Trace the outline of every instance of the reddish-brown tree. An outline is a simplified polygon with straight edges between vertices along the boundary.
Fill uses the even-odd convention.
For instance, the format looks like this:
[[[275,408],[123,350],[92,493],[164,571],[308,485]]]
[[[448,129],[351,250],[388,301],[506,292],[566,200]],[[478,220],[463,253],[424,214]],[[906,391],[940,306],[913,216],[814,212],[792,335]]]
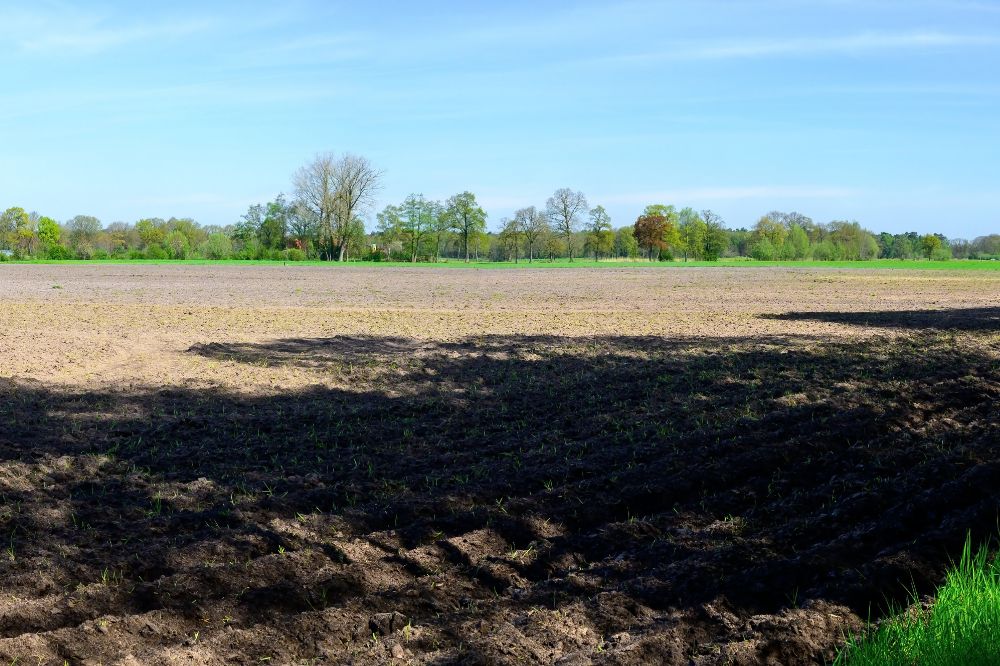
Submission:
[[[647,213],[638,217],[634,226],[634,236],[639,246],[646,249],[650,260],[654,260],[654,251],[658,258],[659,252],[667,248],[665,237],[669,221],[665,215],[654,213]]]

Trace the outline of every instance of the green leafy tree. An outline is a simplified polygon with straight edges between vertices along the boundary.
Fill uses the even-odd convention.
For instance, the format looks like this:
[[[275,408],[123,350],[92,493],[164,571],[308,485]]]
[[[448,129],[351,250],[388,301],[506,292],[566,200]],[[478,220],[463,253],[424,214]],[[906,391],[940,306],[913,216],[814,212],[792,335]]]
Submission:
[[[840,249],[831,241],[827,239],[813,245],[811,249],[812,258],[816,260],[825,261],[841,260]]]
[[[914,232],[906,232],[908,233],[896,234],[891,237],[891,249],[889,257],[899,259],[911,259],[921,255],[920,240],[919,235]]]
[[[927,259],[931,259],[938,250],[940,250],[943,244],[941,239],[937,235],[931,234],[926,234],[920,238],[920,246],[923,254]]]
[[[84,215],[78,215],[67,222],[66,228],[71,246],[81,258],[90,258],[94,251],[97,239],[102,230],[102,225],[96,217]]]
[[[150,245],[143,254],[145,259],[161,260],[169,258],[167,250],[161,245]]]
[[[595,260],[611,254],[614,248],[615,235],[612,226],[610,216],[603,207],[599,205],[589,211],[590,220],[586,230],[585,241],[585,247],[593,256]]]
[[[54,245],[47,249],[46,258],[54,260],[59,260],[72,259],[73,256],[69,249],[62,245]]]
[[[751,257],[756,260],[763,261],[771,261],[776,259],[778,251],[767,236],[763,236],[752,245],[751,252]]]
[[[28,215],[23,208],[17,207],[11,207],[4,211],[0,216],[0,249],[11,250],[17,245],[17,241],[19,234],[19,230],[29,227],[30,219]]]
[[[349,261],[351,255],[360,255],[363,251],[367,243],[367,239],[363,220],[359,217],[355,217],[347,229],[345,239],[345,251],[343,257],[343,261]]]
[[[318,238],[318,229],[315,218],[307,209],[292,202],[288,208],[288,227],[292,245],[310,257],[315,242]]]
[[[237,252],[243,254],[249,251],[252,254],[258,240],[258,234],[265,218],[265,205],[257,203],[249,206],[247,212],[242,215],[237,223],[231,228],[229,236],[234,243]]]
[[[157,218],[149,218],[137,221],[135,225],[135,229],[138,234],[143,249],[147,249],[151,247],[158,246],[162,247],[166,237],[165,225],[163,221]]]
[[[860,258],[864,260],[870,260],[878,258],[879,254],[879,247],[873,235],[867,232],[862,239],[860,254]]]
[[[754,228],[751,240],[752,245],[757,245],[763,240],[767,240],[769,244],[773,259],[783,246],[788,233],[787,229],[783,223],[768,216],[764,216],[759,219]]]
[[[635,237],[633,227],[622,227],[615,232],[614,249],[616,256],[633,259],[637,257],[639,247]]]
[[[216,232],[210,234],[206,240],[199,246],[199,252],[205,259],[219,260],[231,258],[233,251],[232,243],[229,237],[224,233]]]
[[[709,209],[702,210],[701,217],[705,224],[703,242],[701,255],[704,260],[709,261],[717,261],[728,247],[729,239],[724,223],[721,217]]]
[[[503,248],[509,252],[509,256],[513,256],[514,262],[518,263],[520,248],[523,236],[523,219],[516,216],[512,218],[504,218],[501,222],[501,231],[499,237]]]
[[[283,249],[287,246],[288,225],[291,214],[291,208],[285,201],[283,195],[279,194],[275,200],[266,204],[257,231],[258,238],[263,246],[268,249]]]
[[[728,242],[728,251],[737,256],[749,256],[752,243],[752,232],[746,229],[739,229],[727,230]]]
[[[784,244],[787,258],[795,260],[800,260],[804,259],[808,256],[810,244],[808,236],[804,228],[797,224],[792,224]]]
[[[185,234],[179,231],[172,231],[165,237],[165,246],[171,258],[176,259],[187,259],[190,253],[190,242]]]
[[[450,222],[451,228],[457,232],[460,238],[464,252],[465,261],[470,262],[470,247],[474,245],[478,237],[482,235],[486,227],[487,214],[478,204],[473,193],[466,191],[449,198],[446,203],[445,214]]]
[[[851,260],[863,260],[872,259],[878,256],[878,244],[872,234],[861,227],[857,221],[833,221],[828,226],[827,238],[837,249],[838,259]]]
[[[140,242],[136,229],[126,223],[118,221],[108,225],[106,231],[108,251],[114,256],[124,256],[130,247],[136,248]]]
[[[39,244],[36,234],[30,227],[20,227],[15,234],[15,254],[22,257],[31,255],[36,253],[37,247]]]
[[[700,259],[703,253],[706,229],[705,223],[701,216],[690,207],[686,207],[678,213],[678,231],[680,238],[680,247],[686,262],[690,256],[696,259]]]
[[[411,262],[416,262],[426,240],[430,238],[436,226],[439,204],[426,200],[422,194],[410,194],[399,208],[402,213],[400,230],[404,241],[408,248],[408,252]]]
[[[497,236],[489,232],[476,235],[475,242],[475,260],[479,261],[482,257],[491,255],[491,248],[497,243]]]
[[[564,239],[561,235],[550,229],[542,238],[542,245],[545,256],[551,261],[558,257],[566,254]]]
[[[186,238],[189,248],[195,248],[207,238],[208,232],[191,218],[179,218],[171,217],[164,225],[165,238],[174,232],[181,233]],[[109,243],[113,246],[117,244],[115,240],[109,239]],[[111,229],[109,226],[109,233]]]
[[[798,225],[808,232],[817,227],[810,217],[794,211],[786,213],[779,211],[771,211],[765,216],[771,220],[782,225],[788,230],[794,225]]]
[[[394,205],[388,205],[377,214],[377,225],[375,234],[379,240],[387,256],[391,261],[393,250],[398,251],[402,249],[403,222],[401,209]]]
[[[59,224],[54,219],[44,216],[38,219],[37,227],[39,240],[42,244],[43,250],[47,252],[49,248],[58,245],[60,241],[62,230]]]
[[[452,222],[445,206],[436,201],[432,203],[432,212],[433,218],[431,231],[433,235],[434,247],[434,261],[436,262],[440,259],[442,248],[450,237],[452,233]]]
[[[970,257],[978,259],[1000,259],[1000,234],[992,234],[974,238],[970,245]]]
[[[893,235],[886,232],[881,232],[876,239],[879,246],[879,258],[889,258],[893,257],[894,247],[894,239]]]

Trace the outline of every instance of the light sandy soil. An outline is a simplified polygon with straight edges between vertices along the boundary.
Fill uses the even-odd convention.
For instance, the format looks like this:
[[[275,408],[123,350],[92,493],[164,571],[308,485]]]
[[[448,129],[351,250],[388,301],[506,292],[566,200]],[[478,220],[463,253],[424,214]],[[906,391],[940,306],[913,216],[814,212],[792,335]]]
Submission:
[[[736,337],[763,335],[863,335],[858,326],[819,321],[763,319],[760,315],[796,312],[851,312],[949,309],[995,305],[1000,295],[1000,273],[756,268],[477,270],[418,268],[88,265],[0,265],[0,340],[6,353],[0,359],[0,375],[87,386],[94,383],[221,384],[240,388],[301,385],[330,379],[294,370],[226,366],[186,353],[192,345],[216,342],[256,342],[278,338],[374,335],[450,341],[484,335],[630,335]]]

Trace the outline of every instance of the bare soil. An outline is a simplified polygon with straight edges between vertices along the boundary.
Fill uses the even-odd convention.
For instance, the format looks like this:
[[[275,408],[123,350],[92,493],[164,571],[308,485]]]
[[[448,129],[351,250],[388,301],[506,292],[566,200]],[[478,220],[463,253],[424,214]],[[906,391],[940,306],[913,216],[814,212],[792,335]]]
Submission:
[[[906,599],[908,586],[931,592],[969,532],[977,542],[996,536],[1000,510],[1000,274],[796,269],[457,270],[318,267],[0,265],[0,659],[21,664],[466,664],[809,664],[829,662],[846,634]]]

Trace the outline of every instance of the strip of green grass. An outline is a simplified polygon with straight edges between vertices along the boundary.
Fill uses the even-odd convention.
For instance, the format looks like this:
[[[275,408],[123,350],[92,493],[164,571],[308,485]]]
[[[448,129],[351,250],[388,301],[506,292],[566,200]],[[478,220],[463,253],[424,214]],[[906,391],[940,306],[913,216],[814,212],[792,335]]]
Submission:
[[[990,556],[984,547],[974,555],[967,540],[960,563],[950,572],[929,610],[922,610],[914,599],[914,608],[903,612],[883,623],[867,637],[848,645],[835,662],[835,666],[910,666],[916,664],[923,666],[971,666],[1000,664],[1000,560]]]
[[[464,262],[460,260],[449,260],[432,263],[388,262],[375,262],[353,261],[345,263],[313,261],[292,262],[260,260],[139,260],[23,260],[8,263],[85,265],[90,264],[202,265],[223,265],[358,266],[387,267],[502,269],[581,268],[641,268],[652,269],[698,267],[760,267],[934,270],[959,270],[1000,271],[1000,261],[953,260],[943,261],[908,260],[833,261],[783,261],[763,262],[744,259],[723,259],[717,262],[695,261],[652,262],[640,260],[635,261],[545,260],[510,262]]]

